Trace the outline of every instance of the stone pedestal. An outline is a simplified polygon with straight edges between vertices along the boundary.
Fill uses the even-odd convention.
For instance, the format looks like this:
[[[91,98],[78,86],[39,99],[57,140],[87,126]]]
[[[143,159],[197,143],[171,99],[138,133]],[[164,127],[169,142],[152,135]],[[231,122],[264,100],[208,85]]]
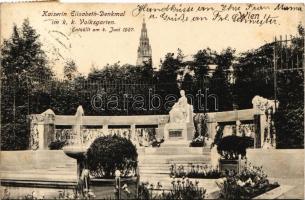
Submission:
[[[163,116],[159,118],[158,121],[158,127],[156,131],[156,137],[157,139],[161,139],[165,137],[164,132],[165,126],[169,121],[169,116]]]
[[[190,142],[193,138],[194,134],[194,127],[187,123],[169,123],[165,125],[164,130],[164,138],[165,142],[164,142],[163,146],[170,145],[176,145],[189,146]]]

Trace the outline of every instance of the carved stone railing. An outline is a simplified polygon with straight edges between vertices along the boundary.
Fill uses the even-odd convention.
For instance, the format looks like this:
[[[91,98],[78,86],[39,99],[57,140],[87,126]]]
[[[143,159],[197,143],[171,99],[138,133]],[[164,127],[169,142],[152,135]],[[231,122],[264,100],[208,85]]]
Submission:
[[[116,134],[129,139],[136,145],[143,146],[149,146],[154,139],[161,141],[165,134],[165,127],[169,122],[169,115],[142,115],[140,116],[83,116],[81,126],[81,133],[82,137],[80,140],[84,143],[90,143],[96,138],[103,135]],[[275,136],[273,122],[273,114],[276,106],[269,100],[266,101],[262,98],[257,98],[253,102],[253,108],[249,109],[209,113],[204,114],[202,113],[194,114],[196,121],[196,115],[204,115],[205,124],[207,132],[199,134],[213,140],[216,134],[218,124],[223,123],[228,124],[233,123],[232,130],[235,125],[239,127],[235,134],[240,134],[249,135],[255,133],[255,147],[259,148],[267,144],[275,145]],[[53,141],[60,140],[66,140],[68,144],[73,144],[76,137],[80,137],[73,133],[73,128],[77,123],[75,115],[55,115],[53,111],[49,109],[41,114],[33,114],[29,116],[31,121],[30,126],[30,149],[34,150],[41,149],[48,149],[48,145]],[[187,130],[191,138],[193,136],[193,131]],[[59,129],[60,126],[69,128]],[[112,127],[125,127],[123,128],[110,128]],[[153,128],[145,128],[147,127],[155,127]]]
[[[118,135],[118,136],[126,138],[130,140],[137,146],[150,146],[155,136],[155,128],[136,128],[135,133],[133,135],[131,129],[127,128],[111,128],[109,129],[108,130],[106,134],[103,129],[82,129],[81,132],[82,140],[85,145],[90,145],[96,138],[107,135]],[[73,129],[55,129],[55,133],[53,139],[52,137],[52,141],[66,141],[66,145],[73,145],[76,140],[77,134],[73,132]]]

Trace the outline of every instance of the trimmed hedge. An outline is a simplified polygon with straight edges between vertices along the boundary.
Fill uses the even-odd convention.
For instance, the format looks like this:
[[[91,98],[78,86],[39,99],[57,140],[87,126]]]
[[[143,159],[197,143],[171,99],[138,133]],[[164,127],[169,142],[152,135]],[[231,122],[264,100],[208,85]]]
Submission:
[[[137,159],[138,155],[136,149],[136,147],[132,144],[130,140],[115,135],[113,136],[109,135],[107,136],[99,137],[93,142],[87,152],[87,159],[88,167],[90,171],[91,175],[95,176],[97,178],[115,178],[115,170],[120,170],[123,178],[131,175],[136,170],[137,166]]]

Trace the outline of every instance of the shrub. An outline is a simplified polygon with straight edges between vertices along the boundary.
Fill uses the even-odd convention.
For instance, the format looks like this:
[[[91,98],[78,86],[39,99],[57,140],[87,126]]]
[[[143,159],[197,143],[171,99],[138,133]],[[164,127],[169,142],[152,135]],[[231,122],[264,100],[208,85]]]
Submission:
[[[221,139],[219,143],[218,142],[217,150],[220,155],[225,159],[238,159],[238,158],[240,155],[242,159],[243,158],[246,156],[246,149],[253,146],[254,145],[254,141],[253,138],[245,136],[241,137],[233,135],[231,136],[227,136]]]
[[[190,147],[203,147],[204,145],[204,137],[203,136],[199,136],[195,138],[194,137],[190,144]]]
[[[114,135],[115,136],[108,135],[95,139],[89,148],[87,152],[87,161],[89,170],[91,174],[97,178],[113,178],[115,170],[120,170],[123,177],[129,176],[133,172],[136,170],[137,164],[137,159],[138,153],[137,155],[136,147],[132,144],[130,140]]]
[[[224,126],[222,125],[218,125],[218,128],[215,130],[217,130],[216,134],[214,138],[214,140],[212,144],[212,146],[216,145],[220,145],[219,144],[223,136],[223,134]]]
[[[50,150],[59,150],[63,148],[66,144],[66,141],[54,140],[56,141],[52,141],[48,146]]]

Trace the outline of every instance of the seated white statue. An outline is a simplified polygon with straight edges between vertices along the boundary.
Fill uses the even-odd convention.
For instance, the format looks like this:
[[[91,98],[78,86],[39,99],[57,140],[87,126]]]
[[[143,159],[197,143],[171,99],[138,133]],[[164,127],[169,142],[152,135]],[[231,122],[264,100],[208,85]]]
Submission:
[[[169,114],[170,114],[170,122],[188,122],[188,116],[189,106],[191,106],[187,103],[187,99],[185,95],[185,91],[183,90],[181,90],[180,93],[181,97],[179,98],[178,102],[175,103],[171,110]]]

